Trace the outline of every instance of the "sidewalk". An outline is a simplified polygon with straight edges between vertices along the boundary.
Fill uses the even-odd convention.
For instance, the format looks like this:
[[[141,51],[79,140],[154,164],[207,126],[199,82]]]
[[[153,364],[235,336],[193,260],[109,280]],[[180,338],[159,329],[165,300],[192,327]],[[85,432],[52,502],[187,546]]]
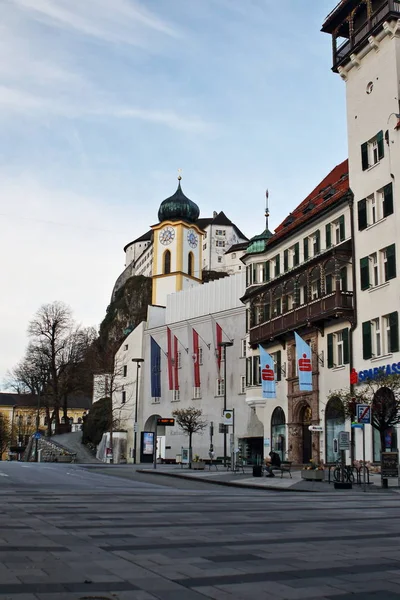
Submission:
[[[282,478],[278,474],[273,478],[268,478],[264,475],[260,478],[252,476],[252,467],[245,467],[245,473],[241,472],[235,473],[225,469],[222,465],[218,465],[218,471],[214,466],[211,471],[207,465],[204,471],[195,470],[195,471],[179,465],[167,465],[157,464],[156,470],[151,465],[144,467],[142,465],[136,470],[140,473],[159,475],[204,481],[211,484],[279,491],[306,492],[328,492],[343,493],[343,491],[334,489],[333,482],[328,483],[328,474],[326,473],[326,481],[322,482],[310,482],[301,479],[301,470],[296,470],[292,471],[292,479],[286,472]],[[381,490],[380,483],[380,476],[376,475],[370,475],[371,484],[367,486],[367,491],[372,491],[376,492]],[[399,491],[397,484],[397,480],[389,480],[390,491]],[[353,484],[353,490],[344,490],[351,493],[359,491],[363,492],[363,486]],[[392,485],[396,482],[396,486]]]

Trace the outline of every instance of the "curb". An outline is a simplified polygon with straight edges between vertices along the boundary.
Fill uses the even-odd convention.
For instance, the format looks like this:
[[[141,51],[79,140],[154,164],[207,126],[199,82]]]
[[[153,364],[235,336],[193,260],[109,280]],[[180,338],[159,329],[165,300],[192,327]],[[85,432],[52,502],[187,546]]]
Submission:
[[[307,493],[319,493],[325,490],[312,490],[276,487],[272,486],[264,487],[252,484],[242,484],[231,481],[206,480],[201,477],[187,475],[168,472],[164,472],[155,470],[137,469],[136,472],[138,473],[154,475],[164,476],[192,481],[198,481],[209,484],[242,489],[249,489],[261,491],[277,491],[284,492]]]

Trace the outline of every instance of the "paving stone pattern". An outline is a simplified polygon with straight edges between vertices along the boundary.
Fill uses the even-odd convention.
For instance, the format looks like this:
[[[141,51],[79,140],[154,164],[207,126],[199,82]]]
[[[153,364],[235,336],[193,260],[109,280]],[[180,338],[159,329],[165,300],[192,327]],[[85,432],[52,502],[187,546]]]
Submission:
[[[302,494],[212,487],[208,490],[166,488],[161,485],[145,485],[90,473],[79,467],[64,472],[66,484],[34,486],[27,475],[27,483],[12,483],[12,465],[0,483],[1,510],[0,517],[0,600],[200,600],[208,597],[217,600],[293,599],[390,600],[400,597],[400,527],[399,494],[394,492],[359,495],[330,492]]]

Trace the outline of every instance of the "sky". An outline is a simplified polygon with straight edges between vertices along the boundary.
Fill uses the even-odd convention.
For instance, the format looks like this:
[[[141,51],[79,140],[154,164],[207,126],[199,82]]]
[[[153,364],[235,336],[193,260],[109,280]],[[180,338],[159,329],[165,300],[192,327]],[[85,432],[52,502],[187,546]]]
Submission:
[[[75,319],[84,326],[98,326],[105,314],[115,280],[124,268],[124,246],[156,223],[159,204],[176,190],[178,169],[182,169],[182,189],[200,207],[203,218],[222,210],[249,237],[262,231],[265,193],[268,187],[271,213],[270,230],[277,226],[335,165],[347,157],[344,83],[331,70],[331,37],[320,32],[323,20],[335,5],[333,0],[111,0],[0,0],[2,16],[0,23],[0,243],[2,284],[0,298],[0,380],[23,356],[27,343],[27,324],[42,304],[60,300],[71,306]]]

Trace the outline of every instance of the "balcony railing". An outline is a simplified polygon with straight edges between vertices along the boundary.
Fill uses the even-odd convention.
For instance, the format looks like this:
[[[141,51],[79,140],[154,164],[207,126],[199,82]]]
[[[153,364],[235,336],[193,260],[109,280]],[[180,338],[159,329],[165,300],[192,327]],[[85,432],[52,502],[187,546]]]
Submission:
[[[333,62],[336,69],[341,63],[350,53],[355,51],[356,47],[362,42],[367,40],[369,36],[373,34],[375,29],[382,24],[387,17],[391,14],[394,16],[400,17],[400,0],[388,0],[387,4],[378,9],[358,30],[354,32],[352,40],[347,40],[340,45],[334,52]]]
[[[250,330],[250,344],[255,344],[264,342],[305,325],[309,322],[320,322],[336,316],[338,312],[344,313],[350,316],[353,309],[353,292],[341,292],[339,293],[335,292],[301,306],[263,323],[253,327]]]

